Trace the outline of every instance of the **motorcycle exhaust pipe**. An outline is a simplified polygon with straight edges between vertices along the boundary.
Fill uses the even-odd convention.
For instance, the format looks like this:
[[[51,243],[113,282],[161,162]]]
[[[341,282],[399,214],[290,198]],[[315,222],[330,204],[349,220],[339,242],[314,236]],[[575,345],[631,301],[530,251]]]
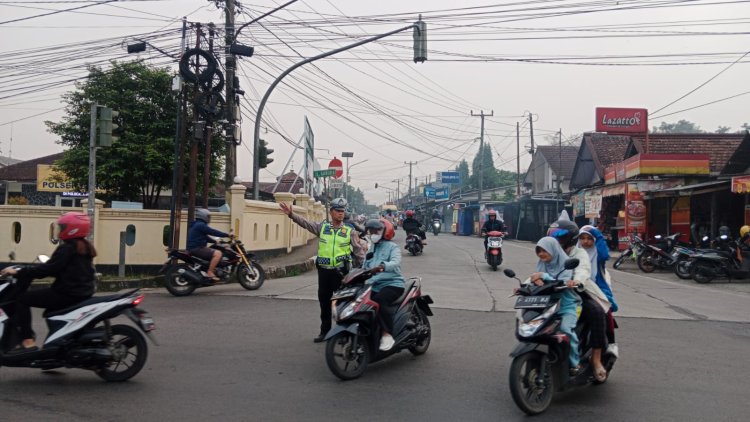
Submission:
[[[180,268],[178,271],[179,275],[192,283],[197,283],[195,284],[201,283],[202,279],[202,276],[192,271],[190,271],[184,268]]]

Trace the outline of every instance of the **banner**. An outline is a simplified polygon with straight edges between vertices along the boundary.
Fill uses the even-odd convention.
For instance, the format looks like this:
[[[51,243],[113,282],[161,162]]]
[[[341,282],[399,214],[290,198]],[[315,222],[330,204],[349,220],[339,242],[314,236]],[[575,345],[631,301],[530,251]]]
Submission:
[[[602,207],[602,196],[600,188],[595,190],[587,191],[585,196],[584,205],[584,216],[587,218],[594,218],[599,217],[600,212]]]
[[[634,185],[628,185],[628,192],[626,197],[625,214],[626,233],[638,233],[642,234],[646,232],[647,218],[647,209],[644,201],[642,192],[638,190],[638,187]]]
[[[736,177],[732,177],[731,190],[733,193],[746,194],[750,193],[750,176],[738,176]]]

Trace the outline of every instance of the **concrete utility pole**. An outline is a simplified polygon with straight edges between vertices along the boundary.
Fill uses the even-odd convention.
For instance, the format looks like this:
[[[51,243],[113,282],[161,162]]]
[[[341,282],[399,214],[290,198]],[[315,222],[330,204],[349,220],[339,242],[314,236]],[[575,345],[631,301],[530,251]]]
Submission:
[[[409,166],[409,188],[408,199],[411,204],[412,202],[412,182],[411,184],[412,176],[412,166],[417,164],[419,162],[414,162],[408,161],[410,162],[404,162],[404,164],[408,164]]]
[[[204,152],[203,183],[203,207],[208,210],[209,204],[210,182],[211,149],[211,145],[213,133],[213,126],[208,126],[209,122],[207,122],[206,131],[204,136],[205,148]],[[213,23],[209,23],[209,54],[214,58],[214,43],[215,27]]]
[[[531,112],[529,112],[530,137],[531,147],[530,154],[534,155],[535,150],[534,141],[533,120],[533,116]]]
[[[91,105],[90,118],[91,116],[90,129],[89,162],[88,185],[88,198],[87,213],[90,219],[90,233],[89,238],[93,243],[94,239],[95,225],[95,212],[96,168],[96,131],[99,105],[95,103]],[[6,192],[8,189],[6,186]]]
[[[391,181],[397,183],[396,203],[397,207],[399,205],[400,195],[400,179],[396,179]]]
[[[190,163],[188,181],[188,224],[194,220],[195,211],[196,195],[197,163],[198,141],[202,139],[206,130],[204,122],[199,122],[198,101],[199,89],[196,83],[193,88],[193,100],[194,104],[193,123],[193,135],[191,139],[190,159]],[[196,43],[195,48],[200,48],[200,42],[202,34],[201,25],[199,22],[196,26]],[[198,66],[198,62],[196,58],[196,67]],[[197,68],[196,73],[200,70]]]
[[[230,46],[234,43],[235,37],[234,25],[235,23],[235,0],[226,0],[225,17],[225,74],[226,102],[225,117],[227,121],[226,128],[226,139],[225,176],[224,183],[227,188],[233,184],[237,172],[236,153],[237,139],[235,139],[236,113],[237,104],[235,100],[236,96],[234,83],[236,68],[236,59],[235,55],[230,53]]]
[[[481,121],[480,138],[479,170],[478,185],[478,202],[481,202],[482,198],[483,183],[484,171],[484,151],[483,147],[484,143],[483,141],[484,137],[484,127],[485,117],[489,117],[494,116],[494,111],[491,111],[490,115],[484,114],[483,109],[479,114],[475,114],[471,111],[471,116],[476,116],[480,117]]]
[[[519,198],[521,194],[520,173],[520,129],[519,124],[517,121],[516,127],[517,137],[516,135],[517,141],[517,177],[517,198]]]
[[[559,133],[559,140],[558,163],[557,186],[557,194],[556,209],[558,214],[560,212],[559,207],[559,202],[561,198],[562,191],[561,186],[561,179],[562,181],[561,175],[562,169],[561,164],[562,158],[561,160],[562,146],[562,131],[560,128]]]

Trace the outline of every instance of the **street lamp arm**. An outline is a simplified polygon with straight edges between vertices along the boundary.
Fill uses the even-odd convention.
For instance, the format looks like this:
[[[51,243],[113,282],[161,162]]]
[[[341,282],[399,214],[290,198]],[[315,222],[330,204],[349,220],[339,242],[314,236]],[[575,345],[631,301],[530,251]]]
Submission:
[[[349,166],[348,166],[347,170],[359,164],[361,164],[365,162],[369,161],[369,159],[366,159],[356,163]]]
[[[262,15],[244,24],[237,29],[234,35],[234,39],[236,39],[242,29],[243,29],[249,25],[258,21],[274,13],[279,10],[284,8],[289,5],[297,1],[298,0],[292,0]]]
[[[262,114],[268,99],[275,88],[281,81],[286,76],[296,69],[308,63],[351,49],[409,29],[415,28],[419,28],[417,24],[413,24],[354,43],[301,61],[291,66],[275,79],[269,87],[258,106],[256,115],[254,131],[253,160],[253,200],[259,200],[259,194],[259,147],[260,127],[262,119]]]

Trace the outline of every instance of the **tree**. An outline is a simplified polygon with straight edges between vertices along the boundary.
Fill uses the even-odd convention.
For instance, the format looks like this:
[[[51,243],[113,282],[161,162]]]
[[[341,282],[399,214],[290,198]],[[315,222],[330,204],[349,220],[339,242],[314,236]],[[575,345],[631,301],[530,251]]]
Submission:
[[[479,187],[478,176],[479,175],[480,159],[483,165],[482,171],[484,174],[482,188],[487,189],[493,188],[499,186],[499,177],[496,169],[495,169],[490,145],[485,144],[483,149],[477,153],[472,163],[472,174],[470,178],[470,183],[472,187],[477,188]]]
[[[680,120],[676,123],[671,123],[661,122],[660,127],[654,127],[652,132],[659,133],[705,133],[699,126],[692,122],[685,120]]]
[[[459,173],[460,179],[460,187],[464,188],[469,186],[470,181],[469,170],[469,164],[464,158],[455,169]]]
[[[46,122],[49,131],[60,137],[58,143],[68,148],[55,166],[69,178],[80,191],[87,190],[88,176],[90,110],[93,103],[104,105],[120,112],[121,138],[110,147],[99,148],[97,154],[97,186],[104,191],[104,199],[141,200],[146,208],[156,208],[161,191],[166,187],[171,186],[176,115],[176,98],[171,89],[172,72],[168,69],[150,67],[139,61],[123,62],[113,61],[111,69],[105,71],[97,67],[89,67],[89,77],[83,82],[76,83],[76,90],[62,95],[66,113],[61,122]],[[223,155],[224,142],[215,139],[212,143],[211,177],[212,185],[221,172],[220,159]],[[199,168],[205,160],[199,158]],[[198,183],[202,185],[202,176]]]
[[[716,131],[716,133],[721,134],[730,133],[728,132],[732,129],[728,126],[719,126]]]

